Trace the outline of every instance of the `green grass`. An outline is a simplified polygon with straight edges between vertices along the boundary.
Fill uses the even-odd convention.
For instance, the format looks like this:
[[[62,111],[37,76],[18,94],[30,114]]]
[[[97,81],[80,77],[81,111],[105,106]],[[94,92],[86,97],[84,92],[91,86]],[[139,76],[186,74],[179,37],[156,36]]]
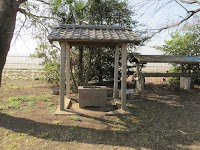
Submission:
[[[58,125],[62,123],[61,122],[60,120],[54,120],[53,123],[54,124]]]
[[[56,111],[56,107],[54,103],[53,102],[49,102],[47,108],[51,113],[55,112]]]
[[[68,117],[70,118],[68,119],[75,121],[81,121],[81,117],[78,115],[72,115]]]
[[[53,97],[49,95],[35,96],[32,95],[28,96],[22,96],[10,97],[4,100],[2,100],[2,103],[0,105],[0,110],[20,110],[18,109],[28,110],[32,108],[34,108],[35,104],[40,101],[42,101],[46,102],[51,100],[52,98]]]

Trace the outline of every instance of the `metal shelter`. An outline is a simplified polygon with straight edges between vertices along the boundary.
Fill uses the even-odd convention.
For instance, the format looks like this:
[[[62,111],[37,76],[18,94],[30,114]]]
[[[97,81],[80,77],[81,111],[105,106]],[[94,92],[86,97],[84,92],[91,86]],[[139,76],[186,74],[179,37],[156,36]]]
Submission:
[[[144,87],[144,78],[147,77],[180,77],[180,80],[183,82],[180,82],[180,87],[186,87],[190,88],[191,77],[199,77],[200,75],[200,56],[184,56],[166,55],[135,55],[132,59],[131,57],[131,62],[135,62],[136,64],[136,76],[138,77],[137,84],[136,84],[139,91],[142,91]],[[145,64],[148,63],[170,63],[181,64],[181,72],[179,73],[144,73],[140,67],[140,64]],[[184,65],[186,64],[189,66],[195,65],[197,69],[196,70],[195,72],[191,72],[190,67],[188,68],[184,68]],[[183,83],[183,86],[182,85]]]
[[[79,25],[65,24],[58,27],[54,28],[50,34],[49,33],[48,40],[51,42],[56,41],[60,43],[61,47],[61,65],[60,72],[61,70],[60,83],[60,110],[64,110],[65,87],[65,75],[66,77],[66,93],[67,98],[70,98],[70,50],[72,46],[77,46],[110,47],[115,47],[115,54],[114,75],[114,81],[113,98],[117,98],[118,80],[119,55],[119,48],[123,49],[122,50],[122,72],[121,95],[121,109],[126,110],[126,77],[127,55],[127,44],[129,43],[138,44],[142,41],[140,37],[134,32],[130,29],[125,27],[118,26],[86,25]],[[65,72],[66,69],[66,74]]]

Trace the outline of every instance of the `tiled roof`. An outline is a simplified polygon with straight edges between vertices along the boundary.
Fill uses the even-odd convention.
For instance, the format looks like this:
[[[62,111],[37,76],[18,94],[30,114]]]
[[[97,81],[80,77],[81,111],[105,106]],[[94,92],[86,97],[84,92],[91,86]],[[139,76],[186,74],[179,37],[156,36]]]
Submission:
[[[94,43],[92,42],[98,43],[102,42],[109,43],[131,43],[138,44],[142,41],[140,37],[134,32],[131,29],[119,26],[107,26],[83,25],[61,25],[58,27],[54,28],[50,34],[49,33],[48,39],[50,42],[55,41],[78,42],[87,42]]]
[[[186,64],[199,64],[200,62],[200,57],[198,56],[180,56],[164,55],[135,55],[132,59],[133,62],[145,63],[149,62],[154,63],[169,63]]]

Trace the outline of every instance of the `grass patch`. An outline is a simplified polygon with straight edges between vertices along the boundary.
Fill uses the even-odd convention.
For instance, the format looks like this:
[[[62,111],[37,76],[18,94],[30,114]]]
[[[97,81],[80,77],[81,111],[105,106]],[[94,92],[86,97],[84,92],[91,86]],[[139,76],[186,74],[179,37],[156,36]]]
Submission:
[[[68,119],[75,121],[81,121],[81,117],[78,115],[72,115],[68,117],[70,118]]]
[[[62,123],[61,122],[60,120],[54,120],[53,123],[54,124],[58,125]]]
[[[49,101],[47,108],[51,113],[54,113],[56,111],[56,107],[54,103],[50,102]]]
[[[52,98],[53,97],[49,95],[35,96],[32,95],[28,96],[22,96],[10,97],[4,100],[2,100],[2,104],[0,105],[0,109],[1,111],[8,110],[20,110],[18,109],[28,110],[32,108],[34,108],[35,104],[40,101],[42,101],[46,102],[51,100]]]

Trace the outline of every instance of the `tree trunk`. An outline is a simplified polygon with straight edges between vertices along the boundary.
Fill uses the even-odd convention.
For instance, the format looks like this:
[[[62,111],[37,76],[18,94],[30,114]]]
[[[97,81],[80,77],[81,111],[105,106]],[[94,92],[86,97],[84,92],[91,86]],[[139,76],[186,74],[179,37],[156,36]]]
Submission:
[[[80,85],[80,87],[83,83],[83,48],[81,45],[79,48],[79,55],[78,68],[78,85]]]
[[[72,89],[76,94],[78,91],[78,87],[73,73],[73,68],[72,67],[74,66],[70,65],[70,73],[73,83],[74,88]]]
[[[101,48],[98,48],[97,51],[98,54],[96,55],[98,56],[97,61],[97,66],[98,74],[98,78],[100,83],[103,82],[103,76],[102,65],[101,60],[102,62],[101,58],[102,60],[101,55]]]
[[[92,61],[93,53],[94,49],[93,48],[89,48],[89,57],[87,61],[87,67],[88,65],[86,79],[85,83],[87,86],[88,83],[91,79],[91,73],[92,69],[91,71],[92,65]]]
[[[17,12],[20,4],[19,0],[18,2],[14,0],[1,0],[0,3],[0,86],[1,88],[1,83],[2,73],[6,60],[7,55],[10,48],[10,44],[13,36],[14,29],[15,29],[16,18]]]

